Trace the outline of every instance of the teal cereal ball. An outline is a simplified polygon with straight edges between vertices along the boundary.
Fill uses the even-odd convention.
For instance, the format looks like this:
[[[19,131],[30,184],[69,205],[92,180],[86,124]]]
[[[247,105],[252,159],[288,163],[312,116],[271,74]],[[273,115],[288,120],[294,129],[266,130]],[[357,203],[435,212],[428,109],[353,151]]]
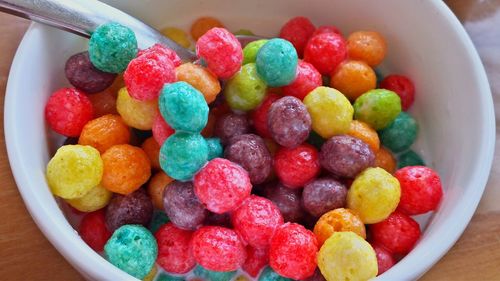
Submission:
[[[223,156],[223,148],[221,142],[219,138],[207,138],[206,140],[208,147],[208,161],[209,161],[215,158],[219,158]]]
[[[157,230],[162,226],[169,222],[170,222],[170,220],[167,215],[163,210],[155,210],[152,217],[150,222],[148,226],[148,228],[151,232],[152,233],[156,233]]]
[[[163,116],[165,120],[173,129],[190,132],[200,132],[207,125],[209,108],[202,93],[189,84],[183,81],[179,81],[171,84],[166,84],[161,91],[159,99],[159,107],[161,115]]]
[[[296,76],[296,70],[298,62],[298,56],[296,50],[290,42],[280,38],[276,38],[268,41],[261,47],[257,54],[256,60],[257,72],[268,85],[272,87],[276,87],[285,86],[293,82]]]
[[[354,116],[356,120],[362,121],[370,125],[374,130],[380,130],[388,126],[392,122],[394,121],[401,111],[401,101],[398,95],[392,91],[384,89],[375,89],[367,92],[357,98],[354,104]]]
[[[418,130],[418,125],[414,118],[405,112],[401,112],[392,123],[391,123],[385,128],[379,132],[380,140],[382,144],[393,152],[398,153],[407,150],[414,142],[417,136]]]
[[[224,92],[224,94],[226,101],[232,110],[248,111],[257,107],[262,101],[266,93],[266,84],[257,73],[257,68],[255,63],[249,63],[242,66],[241,70],[227,82]]]
[[[168,274],[164,272],[162,272],[153,280],[158,281],[186,281],[186,278],[182,276],[177,276]]]
[[[144,278],[150,271],[154,265],[158,253],[158,249],[156,241],[150,231],[143,227],[138,225],[124,225],[116,230],[104,246],[104,252],[108,261],[117,267],[131,275],[139,279]]]
[[[243,64],[254,63],[255,63],[257,54],[261,47],[269,41],[266,39],[262,39],[260,40],[252,41],[245,46],[243,50]]]
[[[129,28],[117,23],[107,23],[98,27],[92,34],[89,43],[89,54],[90,60],[95,67],[101,71],[113,73],[119,73],[124,71],[131,60],[135,58],[138,51],[136,38],[134,32]]]
[[[206,140],[199,134],[179,131],[169,137],[160,148],[160,165],[167,175],[177,180],[182,181],[190,180],[197,171],[207,162],[208,156],[208,146]]]
[[[266,267],[259,276],[258,281],[293,281],[293,279],[290,279],[282,276],[277,273],[270,267]]]
[[[408,151],[402,153],[397,157],[398,159],[398,169],[400,169],[409,166],[425,166],[425,162],[424,161],[419,154],[412,150],[408,150]]]
[[[206,281],[230,281],[236,275],[237,271],[229,271],[225,272],[213,271],[206,269],[203,267],[199,265],[197,265],[193,272],[195,276],[201,278]]]

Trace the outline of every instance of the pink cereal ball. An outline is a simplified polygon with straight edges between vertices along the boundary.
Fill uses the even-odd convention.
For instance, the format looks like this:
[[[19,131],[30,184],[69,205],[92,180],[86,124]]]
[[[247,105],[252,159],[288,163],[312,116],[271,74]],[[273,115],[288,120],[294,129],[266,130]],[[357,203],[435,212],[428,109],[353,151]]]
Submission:
[[[317,87],[322,86],[322,77],[319,71],[311,64],[302,60],[299,60],[297,68],[297,72],[295,80],[290,84],[282,88],[283,95],[293,96],[299,99],[303,100],[307,94],[313,90]]]
[[[312,64],[322,75],[330,75],[347,57],[347,44],[345,40],[341,35],[334,33],[324,33],[311,37],[307,44],[304,53],[304,60]]]
[[[153,137],[160,146],[160,147],[169,136],[175,133],[175,130],[167,123],[166,122],[161,115],[162,114],[157,114],[154,119],[152,127],[152,131]]]
[[[316,29],[315,27],[309,19],[305,17],[299,16],[300,17],[295,17],[289,20],[281,29],[279,37],[287,40],[292,43],[296,50],[299,56],[302,56],[305,47],[309,39],[315,31]]]
[[[317,28],[314,32],[311,37],[315,36],[319,34],[326,33],[335,33],[339,35],[342,35],[341,31],[337,27],[330,25],[326,26],[321,26]]]
[[[159,54],[165,55],[167,58],[171,60],[174,65],[174,67],[179,67],[182,63],[182,61],[178,55],[172,50],[158,43],[146,49],[142,50],[139,51],[137,57],[150,53]]]

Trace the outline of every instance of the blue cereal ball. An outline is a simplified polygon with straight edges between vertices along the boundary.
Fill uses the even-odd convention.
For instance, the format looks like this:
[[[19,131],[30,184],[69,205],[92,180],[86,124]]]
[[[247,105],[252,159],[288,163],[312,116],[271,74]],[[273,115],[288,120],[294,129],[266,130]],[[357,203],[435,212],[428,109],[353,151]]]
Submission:
[[[291,43],[283,39],[276,38],[270,40],[259,49],[256,59],[257,72],[268,85],[272,87],[276,87],[285,86],[293,82],[296,76],[296,71],[298,60],[297,52]]]
[[[89,43],[89,57],[92,64],[101,71],[113,73],[119,73],[124,71],[128,65],[130,61],[136,57],[138,51],[136,38],[134,32],[128,27],[115,23],[107,23],[98,27],[91,36]]]
[[[213,271],[206,269],[199,265],[197,265],[193,272],[195,276],[201,278],[206,281],[230,281],[235,276],[237,272],[235,271],[223,272]]]
[[[401,153],[398,157],[398,169],[400,169],[409,166],[425,166],[425,163],[421,157],[417,153],[412,150],[405,151],[407,152]]]
[[[388,148],[393,152],[398,153],[407,150],[414,142],[417,136],[418,132],[418,126],[416,121],[409,114],[405,112],[401,112],[396,118],[393,122],[379,132],[380,141],[383,145]]]
[[[202,93],[189,84],[183,81],[167,84],[166,83],[160,93],[159,102],[159,107],[161,115],[163,116],[165,120],[173,129],[190,132],[200,132],[206,126],[208,119],[209,108]]]
[[[153,233],[154,234],[160,227],[164,225],[170,221],[168,217],[164,211],[162,210],[155,210],[153,214],[153,216],[150,222],[148,227],[152,234]]]
[[[158,251],[156,240],[149,230],[139,225],[124,225],[116,230],[104,246],[104,252],[108,261],[117,267],[131,275],[139,279],[143,278],[151,271],[157,257]]]
[[[208,146],[206,141],[200,134],[178,131],[169,137],[162,145],[160,151],[160,165],[167,175],[179,181],[189,181],[197,171],[207,162],[208,156]]]
[[[219,138],[207,138],[206,140],[208,147],[208,161],[209,161],[215,158],[222,158],[223,156],[223,148],[221,142]]]
[[[293,279],[290,279],[282,276],[276,273],[272,268],[268,266],[263,270],[258,279],[258,281],[293,281]]]

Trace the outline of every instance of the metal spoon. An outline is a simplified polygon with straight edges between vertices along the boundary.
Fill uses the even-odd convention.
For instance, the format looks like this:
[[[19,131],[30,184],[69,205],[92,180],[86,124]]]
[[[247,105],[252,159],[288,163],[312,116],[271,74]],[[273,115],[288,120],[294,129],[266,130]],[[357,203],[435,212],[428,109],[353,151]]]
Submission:
[[[162,35],[158,30],[131,16],[115,8],[96,0],[0,0],[0,11],[1,11],[55,27],[88,38],[96,28],[102,24],[110,22],[116,22],[131,28],[135,33],[139,47],[143,49],[151,46],[156,43],[160,43],[174,50],[180,57],[184,61],[195,61],[197,58],[195,53],[179,45],[172,40]],[[243,46],[252,41],[263,38],[256,36],[236,36]]]

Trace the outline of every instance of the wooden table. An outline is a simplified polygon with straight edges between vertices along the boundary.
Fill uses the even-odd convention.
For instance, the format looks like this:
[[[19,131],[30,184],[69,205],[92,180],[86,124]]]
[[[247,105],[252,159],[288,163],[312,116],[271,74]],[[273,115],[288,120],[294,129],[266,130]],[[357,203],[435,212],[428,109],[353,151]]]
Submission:
[[[28,213],[20,196],[10,170],[6,152],[3,128],[3,111],[0,115],[0,178],[2,186],[0,193],[0,280],[84,280],[81,276],[73,269],[46,239],[38,229]],[[500,280],[500,204],[496,203],[500,200],[500,159],[496,158],[485,194],[477,211],[465,232],[449,253],[424,276],[421,280]],[[500,30],[500,0],[448,0],[447,2],[464,24],[477,47],[488,73],[493,92],[495,104],[500,106]],[[2,37],[0,41],[0,108],[3,110],[5,87],[12,58],[22,36],[30,22],[0,13],[0,33]],[[497,142],[497,150],[500,154],[500,142]],[[500,116],[500,110],[497,111],[497,124]]]

